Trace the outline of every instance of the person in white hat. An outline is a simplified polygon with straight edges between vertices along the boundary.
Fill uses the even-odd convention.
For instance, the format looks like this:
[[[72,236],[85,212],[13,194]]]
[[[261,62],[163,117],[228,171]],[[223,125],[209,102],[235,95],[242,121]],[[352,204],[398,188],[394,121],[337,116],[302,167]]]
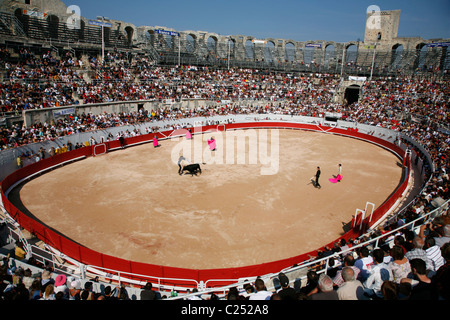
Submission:
[[[70,283],[69,296],[69,300],[80,300],[81,288],[81,282],[78,280],[74,280]]]

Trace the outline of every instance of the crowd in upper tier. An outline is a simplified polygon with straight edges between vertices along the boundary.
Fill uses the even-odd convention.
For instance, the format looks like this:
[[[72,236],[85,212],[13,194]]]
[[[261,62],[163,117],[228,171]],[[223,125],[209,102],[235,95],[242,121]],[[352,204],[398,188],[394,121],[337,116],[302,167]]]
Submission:
[[[0,84],[0,113],[19,112],[25,109],[31,109],[126,100],[198,98],[222,102],[216,107],[201,106],[193,109],[162,108],[154,110],[125,113],[69,115],[47,123],[0,128],[0,148],[7,149],[77,133],[132,124],[205,116],[239,114],[279,114],[313,116],[322,116],[327,112],[341,113],[344,120],[388,128],[402,132],[413,138],[426,148],[435,164],[436,170],[422,195],[418,196],[416,203],[403,213],[393,224],[385,225],[376,232],[376,236],[407,222],[434,208],[433,199],[449,200],[449,182],[448,177],[450,136],[448,131],[450,90],[448,81],[433,82],[428,80],[400,78],[383,78],[364,82],[358,102],[337,104],[333,100],[341,78],[332,74],[283,74],[259,70],[242,69],[218,70],[189,66],[177,67],[159,67],[141,57],[130,58],[124,53],[108,53],[104,66],[95,58],[90,58],[87,64],[68,55],[58,59],[47,53],[39,58],[22,48],[20,61],[16,64],[0,61],[0,69],[4,69],[3,80]],[[260,280],[242,290],[231,289],[226,299],[416,299],[449,299],[449,235],[448,218],[423,226],[418,234],[408,229],[395,235],[394,245],[360,249],[353,254],[341,258],[336,268],[332,267],[320,278],[313,269],[308,276],[308,283],[301,288],[291,288],[285,277],[280,275],[280,290],[268,292]],[[0,290],[4,299],[22,298],[27,299],[72,299],[71,290],[77,291],[79,299],[110,299],[111,291],[94,293],[88,288],[84,294],[78,282],[61,277],[50,279],[47,273],[31,277],[26,270],[13,269],[5,260],[1,270],[2,282]],[[352,243],[344,243],[321,253],[321,257],[336,252]],[[126,289],[118,287],[114,293],[115,298],[127,298]],[[144,296],[158,297],[148,284]],[[60,290],[55,283],[56,279],[66,287]],[[16,259],[22,254],[20,250],[16,250]],[[130,136],[142,132],[125,132]]]

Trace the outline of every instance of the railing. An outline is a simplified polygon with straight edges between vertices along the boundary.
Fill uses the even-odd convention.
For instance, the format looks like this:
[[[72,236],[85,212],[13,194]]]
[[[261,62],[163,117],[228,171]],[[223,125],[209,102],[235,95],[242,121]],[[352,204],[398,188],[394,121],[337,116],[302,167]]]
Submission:
[[[390,236],[394,235],[403,230],[414,230],[424,224],[427,224],[435,218],[442,215],[447,212],[450,200],[447,200],[444,204],[430,212],[398,228],[364,242],[354,245],[350,248],[331,255],[324,258],[313,259],[305,261],[294,267],[281,270],[290,280],[290,283],[300,280],[306,280],[306,271],[313,269],[317,270],[317,274],[325,273],[330,265],[330,260],[338,260],[338,263],[333,265],[339,267],[342,263],[342,258],[348,254],[362,247],[371,246],[376,249],[380,240],[389,238]],[[185,299],[199,294],[200,293],[206,295],[213,292],[224,291],[224,292],[233,287],[238,287],[242,288],[245,284],[250,284],[254,282],[255,278],[251,278],[245,281],[240,281],[240,279],[235,279],[235,283],[219,288],[205,289],[198,293],[188,294],[180,296],[167,298],[170,300],[174,300]],[[269,291],[277,288],[277,284],[273,280],[278,278],[279,273],[273,273],[259,277],[264,280]],[[389,244],[394,241],[392,236],[392,240],[385,242]],[[305,275],[298,277],[295,276],[300,273]],[[206,284],[210,282],[207,280]]]
[[[4,29],[0,27],[1,32],[9,35],[20,36],[18,37],[26,36],[21,23],[15,16],[7,13],[1,12],[0,13],[0,21],[3,25]]]
[[[375,248],[378,247],[379,240],[388,238],[404,230],[414,230],[424,224],[427,224],[435,218],[442,215],[447,212],[450,203],[450,199],[441,205],[441,206],[422,216],[398,228],[364,242],[355,245],[348,249],[327,257],[318,259],[310,259],[302,262],[294,267],[281,270],[289,278],[291,283],[305,280],[307,271],[318,266],[322,266],[316,273],[325,273],[332,259],[338,262],[337,266],[342,263],[341,258],[349,253],[353,252],[359,248],[370,245]],[[255,279],[253,276],[245,280],[239,279],[218,279],[208,280],[203,283],[199,283],[194,280],[190,280],[198,286],[200,292],[187,294],[183,294],[176,297],[169,297],[168,300],[175,300],[184,299],[195,296],[223,292],[223,296],[232,287],[242,288],[246,284],[251,284]],[[134,281],[135,274],[123,273],[116,270],[106,269],[93,266],[74,265],[73,270],[80,269],[92,272],[80,272],[80,278],[86,281],[100,275],[108,280],[112,281],[119,286],[123,283],[130,284],[138,287],[145,284],[145,280]],[[38,261],[49,264],[54,267],[56,272],[74,275],[69,272],[70,266],[59,267],[59,260],[62,258],[56,253],[50,254],[49,258],[34,252],[33,255]],[[160,284],[162,279],[144,275],[136,275],[142,279],[146,279],[149,281],[156,280],[154,286],[160,291],[169,291],[174,290],[180,292],[187,292],[188,287],[174,286]],[[266,284],[267,290],[272,290],[277,288],[277,283],[273,280],[278,277],[278,273],[271,273],[261,277]],[[16,233],[15,241],[22,241],[26,243],[26,239],[18,228],[14,232],[10,227],[11,233]],[[219,287],[207,288],[213,281],[227,282],[232,284]],[[14,221],[9,217],[4,220],[11,222]],[[174,279],[178,282],[179,280],[190,281],[185,279]]]

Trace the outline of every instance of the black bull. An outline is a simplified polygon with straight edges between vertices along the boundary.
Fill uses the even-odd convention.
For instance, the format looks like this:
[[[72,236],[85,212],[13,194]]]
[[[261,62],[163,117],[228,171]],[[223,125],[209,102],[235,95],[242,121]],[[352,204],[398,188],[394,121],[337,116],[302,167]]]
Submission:
[[[202,171],[199,164],[188,164],[190,165],[183,166],[183,168],[180,174],[182,174],[185,172],[183,171],[187,171],[192,175],[197,175],[197,172],[202,173]]]

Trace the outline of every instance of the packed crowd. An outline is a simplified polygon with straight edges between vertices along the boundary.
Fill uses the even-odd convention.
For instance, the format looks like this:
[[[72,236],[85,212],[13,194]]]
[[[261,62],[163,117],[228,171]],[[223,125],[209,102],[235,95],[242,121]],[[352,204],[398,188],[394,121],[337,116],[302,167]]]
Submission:
[[[54,59],[50,53],[39,58],[29,53],[23,53],[24,58],[16,66],[3,61],[6,72],[5,79],[0,86],[0,107],[3,112],[71,105],[79,103],[95,103],[130,100],[173,99],[187,99],[196,98],[228,102],[220,108],[207,108],[201,107],[195,110],[177,110],[175,115],[172,110],[155,110],[154,114],[135,113],[93,116],[84,115],[71,119],[61,119],[57,123],[36,125],[31,130],[36,132],[40,140],[51,138],[61,135],[61,131],[71,133],[77,130],[97,130],[96,124],[103,120],[94,118],[114,117],[114,121],[106,121],[105,125],[121,125],[125,120],[129,123],[174,117],[187,117],[236,113],[275,113],[310,116],[315,116],[330,112],[341,112],[344,119],[367,124],[407,128],[413,131],[421,127],[404,122],[399,124],[397,115],[402,113],[418,115],[422,119],[431,119],[447,124],[449,119],[448,102],[449,92],[448,83],[436,83],[424,80],[396,79],[384,79],[366,82],[361,90],[365,98],[358,103],[347,105],[334,103],[332,99],[339,85],[340,78],[336,75],[324,74],[292,75],[246,69],[212,70],[207,68],[187,67],[175,68],[154,66],[144,57],[135,56],[132,60],[125,53],[108,53],[102,66],[94,56],[83,68],[81,61],[67,55],[60,59]],[[82,70],[90,72],[92,81],[87,82],[81,74]],[[252,101],[269,101],[265,107],[253,106]],[[14,135],[19,131],[26,131],[26,128],[14,128]],[[72,131],[67,122],[75,124]],[[24,143],[32,141],[28,135]],[[9,132],[3,132],[4,137]],[[41,80],[37,82],[28,80]],[[33,132],[32,137],[36,140]]]
[[[64,106],[81,102],[86,103],[96,103],[118,101],[162,99],[192,99],[231,100],[242,99],[278,101],[287,98],[294,103],[298,101],[323,104],[330,100],[340,80],[336,75],[322,75],[313,78],[305,77],[297,77],[290,74],[284,76],[271,72],[245,69],[213,70],[188,66],[179,68],[167,68],[155,66],[144,57],[135,56],[131,60],[123,53],[107,53],[104,65],[93,56],[84,66],[82,61],[67,55],[60,59],[56,59],[50,54],[37,58],[30,53],[15,65],[0,61],[0,66],[6,70],[0,90],[0,101],[1,111],[8,112],[59,106]]]
[[[200,107],[191,110],[163,109],[127,113],[70,115],[52,122],[24,127],[1,128],[1,149],[12,148],[30,143],[54,139],[61,136],[130,124],[204,116],[240,114],[245,113],[320,116],[327,112],[341,113],[344,120],[388,128],[402,132],[413,138],[426,148],[435,164],[436,170],[415,203],[402,213],[395,221],[387,223],[361,241],[381,235],[419,217],[435,208],[435,202],[449,200],[449,182],[448,178],[450,135],[444,130],[437,130],[437,124],[448,124],[450,119],[449,106],[450,89],[447,82],[437,83],[424,80],[400,79],[382,79],[365,82],[361,90],[362,100],[351,104],[338,104],[331,101],[341,79],[333,75],[319,74],[293,76],[255,70],[211,70],[193,67],[165,68],[152,66],[145,58],[130,58],[122,53],[110,53],[103,67],[92,57],[89,68],[96,71],[91,83],[84,82],[77,72],[83,66],[69,55],[58,61],[46,56],[38,58],[25,53],[27,63],[7,66],[9,81],[0,84],[0,102],[3,112],[75,103],[75,95],[85,103],[125,100],[179,98],[201,98],[228,102],[215,107]],[[291,288],[284,275],[279,275],[280,290],[268,292],[259,280],[240,291],[234,287],[227,295],[227,299],[412,299],[449,299],[449,232],[448,220],[442,218],[423,226],[417,233],[412,230],[404,230],[385,240],[376,248],[366,246],[340,258],[321,276],[317,275],[323,264],[309,271],[307,286]],[[34,275],[31,281],[26,270],[14,269],[5,260],[1,271],[3,299],[36,298],[71,299],[55,285],[43,287],[44,275]],[[333,255],[351,246],[353,242],[338,244],[319,253],[319,258]],[[91,299],[109,298],[111,291],[105,295],[101,292],[90,294]],[[64,278],[66,288],[80,290],[75,282]],[[20,81],[38,78],[46,79],[45,83]],[[124,289],[116,288],[116,297],[125,296]],[[264,105],[251,103],[255,100],[268,100]],[[36,289],[31,284],[40,280],[40,288]],[[158,296],[148,286],[152,297]],[[130,136],[142,132],[127,132]],[[390,246],[387,240],[395,240]],[[41,295],[33,295],[37,289]],[[244,102],[238,99],[250,99]]]
[[[81,282],[78,278],[55,272],[52,268],[46,267],[33,259],[26,261],[29,265],[41,268],[42,272],[33,273],[30,268],[25,269],[21,267],[16,267],[15,261],[8,256],[3,259],[2,265],[0,268],[0,300],[7,301],[53,300],[77,300],[81,301],[88,300],[129,300],[133,298],[124,285],[111,285],[101,286],[101,290],[96,290],[92,283],[98,282],[98,278],[92,279],[92,281]],[[166,298],[152,289],[151,283],[147,283],[142,289],[139,300],[152,300],[155,298]],[[15,259],[22,260],[25,258],[21,254],[23,250],[19,245],[15,251]]]
[[[263,280],[259,278],[241,288],[233,287],[221,298],[215,293],[205,295],[195,289],[184,299],[191,300],[330,300],[450,300],[450,227],[448,215],[434,220],[429,224],[424,224],[417,233],[411,230],[407,230],[383,239],[376,248],[371,245],[364,246],[352,251],[346,251],[355,243],[342,240],[324,253],[336,257],[324,272],[320,272],[320,266],[308,270],[306,284],[296,281],[292,284],[286,274],[280,273],[274,281],[276,289],[268,290]],[[129,292],[124,284],[119,285],[107,284],[94,289],[93,282],[98,282],[98,278],[83,282],[78,278],[55,272],[52,268],[46,267],[32,258],[26,261],[29,265],[40,267],[43,272],[33,274],[30,268],[16,267],[15,261],[8,256],[3,259],[0,269],[0,300],[11,301],[48,300],[157,300],[179,295],[175,290],[168,294],[153,290],[151,282],[145,284],[138,293],[139,297]],[[15,250],[14,257],[18,260],[25,260],[25,252],[19,243]]]

